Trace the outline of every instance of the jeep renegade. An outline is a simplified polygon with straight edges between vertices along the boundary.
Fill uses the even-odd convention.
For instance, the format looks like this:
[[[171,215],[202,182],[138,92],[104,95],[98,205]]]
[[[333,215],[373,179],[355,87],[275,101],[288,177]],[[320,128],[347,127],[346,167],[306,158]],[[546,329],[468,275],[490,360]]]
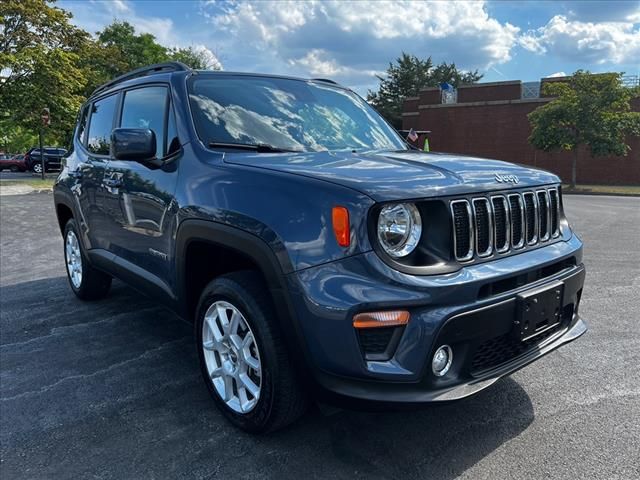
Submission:
[[[176,62],[138,69],[98,88],[80,109],[70,153],[57,180],[54,195],[70,288],[83,301],[104,298],[116,276],[194,323],[196,347],[203,376],[214,402],[235,425],[252,432],[275,430],[299,418],[309,398],[381,405],[454,401],[472,395],[584,333],[588,328],[577,313],[585,276],[581,244],[564,215],[559,177],[541,170],[498,161],[457,155],[424,153],[413,148],[359,96],[327,79],[308,80],[271,75],[194,71]]]

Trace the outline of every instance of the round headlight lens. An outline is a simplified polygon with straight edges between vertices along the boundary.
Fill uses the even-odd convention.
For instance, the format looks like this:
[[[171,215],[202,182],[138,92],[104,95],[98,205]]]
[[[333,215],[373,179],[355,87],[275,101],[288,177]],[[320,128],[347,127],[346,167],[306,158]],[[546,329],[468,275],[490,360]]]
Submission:
[[[415,205],[408,203],[386,205],[382,209],[378,217],[377,230],[378,240],[386,253],[395,258],[401,258],[407,256],[415,249],[419,242],[422,230],[422,224],[420,214]]]

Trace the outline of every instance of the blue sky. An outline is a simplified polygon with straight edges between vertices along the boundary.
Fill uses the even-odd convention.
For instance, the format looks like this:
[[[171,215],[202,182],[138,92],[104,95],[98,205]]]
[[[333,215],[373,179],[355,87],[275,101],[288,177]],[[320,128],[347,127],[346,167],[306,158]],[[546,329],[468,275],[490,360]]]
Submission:
[[[265,72],[334,79],[362,93],[378,84],[374,75],[384,72],[389,63],[403,51],[423,57],[432,56],[435,62],[454,62],[462,69],[478,69],[485,74],[483,81],[520,80],[530,81],[583,68],[594,72],[621,71],[636,75],[640,73],[640,1],[471,1],[467,2],[359,1],[204,1],[165,1],[99,0],[77,1],[61,0],[57,5],[74,13],[73,22],[93,33],[116,19],[129,21],[138,31],[153,33],[160,43],[169,46],[191,46],[208,53],[212,64],[219,62],[225,70]]]

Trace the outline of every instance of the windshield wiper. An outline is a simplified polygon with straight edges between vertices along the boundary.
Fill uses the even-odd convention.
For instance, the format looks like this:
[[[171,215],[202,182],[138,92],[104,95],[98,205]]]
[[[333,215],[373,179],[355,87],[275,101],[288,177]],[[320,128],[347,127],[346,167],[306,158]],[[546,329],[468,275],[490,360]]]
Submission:
[[[216,142],[209,142],[208,146],[211,148],[229,148],[245,150],[254,151],[261,153],[297,152],[298,153],[302,152],[302,150],[298,150],[288,149],[278,147],[263,143],[255,144],[232,143]]]

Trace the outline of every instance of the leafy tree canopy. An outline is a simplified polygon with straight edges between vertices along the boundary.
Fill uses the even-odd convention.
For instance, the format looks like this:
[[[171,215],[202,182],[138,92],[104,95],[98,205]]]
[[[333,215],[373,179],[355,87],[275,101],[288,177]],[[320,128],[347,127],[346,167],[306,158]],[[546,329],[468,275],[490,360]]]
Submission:
[[[51,113],[51,126],[46,129],[46,143],[66,146],[75,125],[75,118],[80,106],[96,87],[115,77],[135,68],[176,59],[196,69],[220,69],[219,63],[214,63],[204,51],[192,48],[168,48],[157,43],[153,35],[146,33],[137,34],[134,27],[127,22],[115,21],[93,37],[70,22],[72,14],[55,6],[55,1],[39,0],[1,0],[0,8],[0,137],[7,140],[3,143],[24,149],[23,143],[36,136],[41,123],[40,116],[43,108],[48,107]]]
[[[593,156],[615,155],[620,156],[626,155],[630,148],[626,141],[626,135],[640,135],[640,112],[631,112],[630,99],[640,96],[640,89],[626,88],[621,81],[621,73],[591,74],[586,71],[578,70],[566,81],[547,82],[543,88],[543,95],[557,97],[547,104],[534,110],[528,116],[532,129],[529,141],[536,148],[544,151],[565,150],[574,152],[571,184],[575,187],[579,145],[583,145],[589,148]]]
[[[0,114],[3,120],[10,120],[16,126],[36,131],[39,124],[42,108],[49,106],[52,118],[56,119],[51,128],[52,137],[59,138],[67,136],[73,127],[75,115],[84,98],[82,91],[88,79],[81,67],[78,53],[90,39],[87,33],[70,24],[70,13],[49,5],[41,0],[4,0],[0,5],[0,21],[3,25],[0,35],[0,69],[4,77],[0,85]]]
[[[368,91],[367,100],[393,125],[397,128],[401,127],[402,119],[401,115],[404,100],[408,97],[417,96],[420,88],[433,87],[445,82],[457,87],[462,84],[476,83],[484,76],[477,71],[468,72],[459,70],[453,62],[449,64],[444,62],[434,67],[431,56],[424,60],[404,52],[394,62],[390,63],[385,76],[378,76],[380,83],[378,92]]]

